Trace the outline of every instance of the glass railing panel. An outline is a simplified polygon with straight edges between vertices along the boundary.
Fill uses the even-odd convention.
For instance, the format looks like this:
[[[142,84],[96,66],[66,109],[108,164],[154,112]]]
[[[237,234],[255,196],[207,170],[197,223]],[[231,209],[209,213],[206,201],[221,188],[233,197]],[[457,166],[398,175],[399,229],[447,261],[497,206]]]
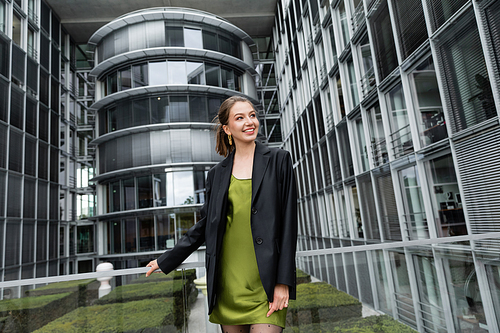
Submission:
[[[364,252],[311,255],[303,251],[297,259],[297,299],[290,301],[284,333],[301,332],[376,332],[376,327],[382,328],[386,331],[403,332],[415,332],[413,329],[396,320],[373,309],[373,301],[370,277],[365,275],[369,272],[368,262],[376,259],[371,257],[376,254]],[[326,249],[322,252],[335,252],[337,249]],[[355,297],[349,294],[356,294],[360,297]],[[340,290],[345,288],[347,292]]]
[[[186,332],[190,311],[199,296],[194,281],[197,277],[195,268],[178,270],[166,275],[162,273],[154,273],[149,278],[145,277],[146,268],[112,271],[115,276],[104,277],[99,273],[94,273],[15,281],[0,283],[4,297],[0,302],[0,332],[6,332],[158,332]],[[108,285],[108,293],[103,295],[102,286]],[[9,295],[17,295],[22,297],[9,299]],[[58,279],[64,280],[73,279],[68,281],[54,282]]]

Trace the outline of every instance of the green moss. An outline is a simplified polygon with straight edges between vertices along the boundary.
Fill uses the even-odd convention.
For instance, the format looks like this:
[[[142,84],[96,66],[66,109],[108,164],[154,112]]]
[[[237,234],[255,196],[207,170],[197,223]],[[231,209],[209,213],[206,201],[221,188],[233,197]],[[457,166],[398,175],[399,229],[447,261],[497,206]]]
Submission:
[[[62,316],[78,307],[78,293],[65,293],[32,297],[27,297],[19,299],[2,301],[2,312],[0,312],[0,316],[7,316],[1,331],[5,333],[16,332],[31,332]]]
[[[180,280],[166,280],[168,281],[137,284],[131,284],[117,287],[107,295],[98,300],[97,304],[117,303],[134,301],[144,299],[175,297],[183,298],[183,291],[184,283]]]
[[[295,326],[297,327],[286,327],[284,333],[341,333],[415,333],[416,331],[386,315],[383,316],[372,316],[365,318],[360,318],[356,319],[352,318],[341,322],[326,322]]]
[[[27,297],[16,299],[4,300],[0,301],[0,314],[11,311],[20,310],[32,309],[42,307],[56,300],[59,300],[71,294],[69,293],[60,293],[62,294],[49,295],[33,297]]]
[[[296,271],[296,276],[297,284],[310,283],[311,281],[311,276],[303,271],[297,268]]]
[[[297,300],[290,301],[290,307],[297,308],[326,307],[334,307],[350,305],[360,305],[361,303],[355,298],[343,292],[324,282],[317,283],[302,284],[297,286]]]
[[[120,303],[101,305],[79,308],[68,314],[48,324],[35,332],[39,333],[58,332],[123,332],[176,332],[175,324],[175,319],[173,315],[175,306],[173,300],[169,298],[162,299],[150,299],[125,303]]]
[[[328,322],[333,322],[350,318],[361,317],[362,305],[357,299],[345,293],[338,290],[327,283],[322,282],[320,283],[313,283],[301,284],[297,286],[297,300],[291,300],[287,316],[287,323],[291,326],[296,326],[300,324]]]
[[[45,286],[39,287],[33,290],[29,290],[25,293],[29,293],[35,291],[40,291],[58,289],[71,289],[77,290],[80,285],[87,285],[97,280],[93,279],[84,279],[86,280],[81,280],[67,281],[61,282],[51,283]]]

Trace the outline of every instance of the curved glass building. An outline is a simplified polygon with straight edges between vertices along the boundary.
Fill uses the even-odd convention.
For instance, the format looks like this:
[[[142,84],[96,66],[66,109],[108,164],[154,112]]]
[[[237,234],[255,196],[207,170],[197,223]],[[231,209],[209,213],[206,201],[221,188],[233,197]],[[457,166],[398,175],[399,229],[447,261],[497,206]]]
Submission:
[[[90,74],[96,78],[96,99],[92,106],[97,116],[96,137],[93,143],[96,147],[96,182],[98,197],[96,218],[99,238],[98,256],[114,263],[115,268],[134,267],[155,255],[150,252],[168,250],[198,220],[197,209],[204,203],[206,172],[222,158],[216,154],[212,122],[223,99],[236,94],[244,95],[258,105],[254,76],[255,72],[250,47],[253,43],[252,39],[243,31],[220,17],[201,11],[169,7],[140,10],[120,17],[102,27],[90,39],[88,43],[95,46],[95,65]]]

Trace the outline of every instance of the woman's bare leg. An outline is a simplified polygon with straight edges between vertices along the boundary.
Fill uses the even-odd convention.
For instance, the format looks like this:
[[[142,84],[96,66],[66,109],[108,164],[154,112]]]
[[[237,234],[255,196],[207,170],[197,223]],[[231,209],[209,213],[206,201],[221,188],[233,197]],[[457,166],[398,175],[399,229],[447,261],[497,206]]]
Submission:
[[[282,333],[284,329],[279,326],[274,325],[270,324],[251,324],[250,327],[249,333]]]
[[[249,333],[250,331],[249,332],[250,325],[221,325],[222,332],[225,333]]]

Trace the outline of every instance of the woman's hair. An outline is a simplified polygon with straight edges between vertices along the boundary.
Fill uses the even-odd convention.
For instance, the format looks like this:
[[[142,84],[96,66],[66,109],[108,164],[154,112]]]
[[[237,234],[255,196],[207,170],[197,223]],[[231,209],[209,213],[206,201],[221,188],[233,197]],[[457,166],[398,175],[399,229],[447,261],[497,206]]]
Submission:
[[[242,96],[236,95],[228,98],[222,103],[220,107],[217,115],[214,119],[215,127],[216,145],[215,149],[218,154],[225,157],[229,155],[235,147],[233,141],[233,145],[230,145],[227,134],[223,131],[223,125],[228,125],[229,119],[230,110],[236,102],[245,102],[250,104],[255,111],[255,106],[246,98]]]

